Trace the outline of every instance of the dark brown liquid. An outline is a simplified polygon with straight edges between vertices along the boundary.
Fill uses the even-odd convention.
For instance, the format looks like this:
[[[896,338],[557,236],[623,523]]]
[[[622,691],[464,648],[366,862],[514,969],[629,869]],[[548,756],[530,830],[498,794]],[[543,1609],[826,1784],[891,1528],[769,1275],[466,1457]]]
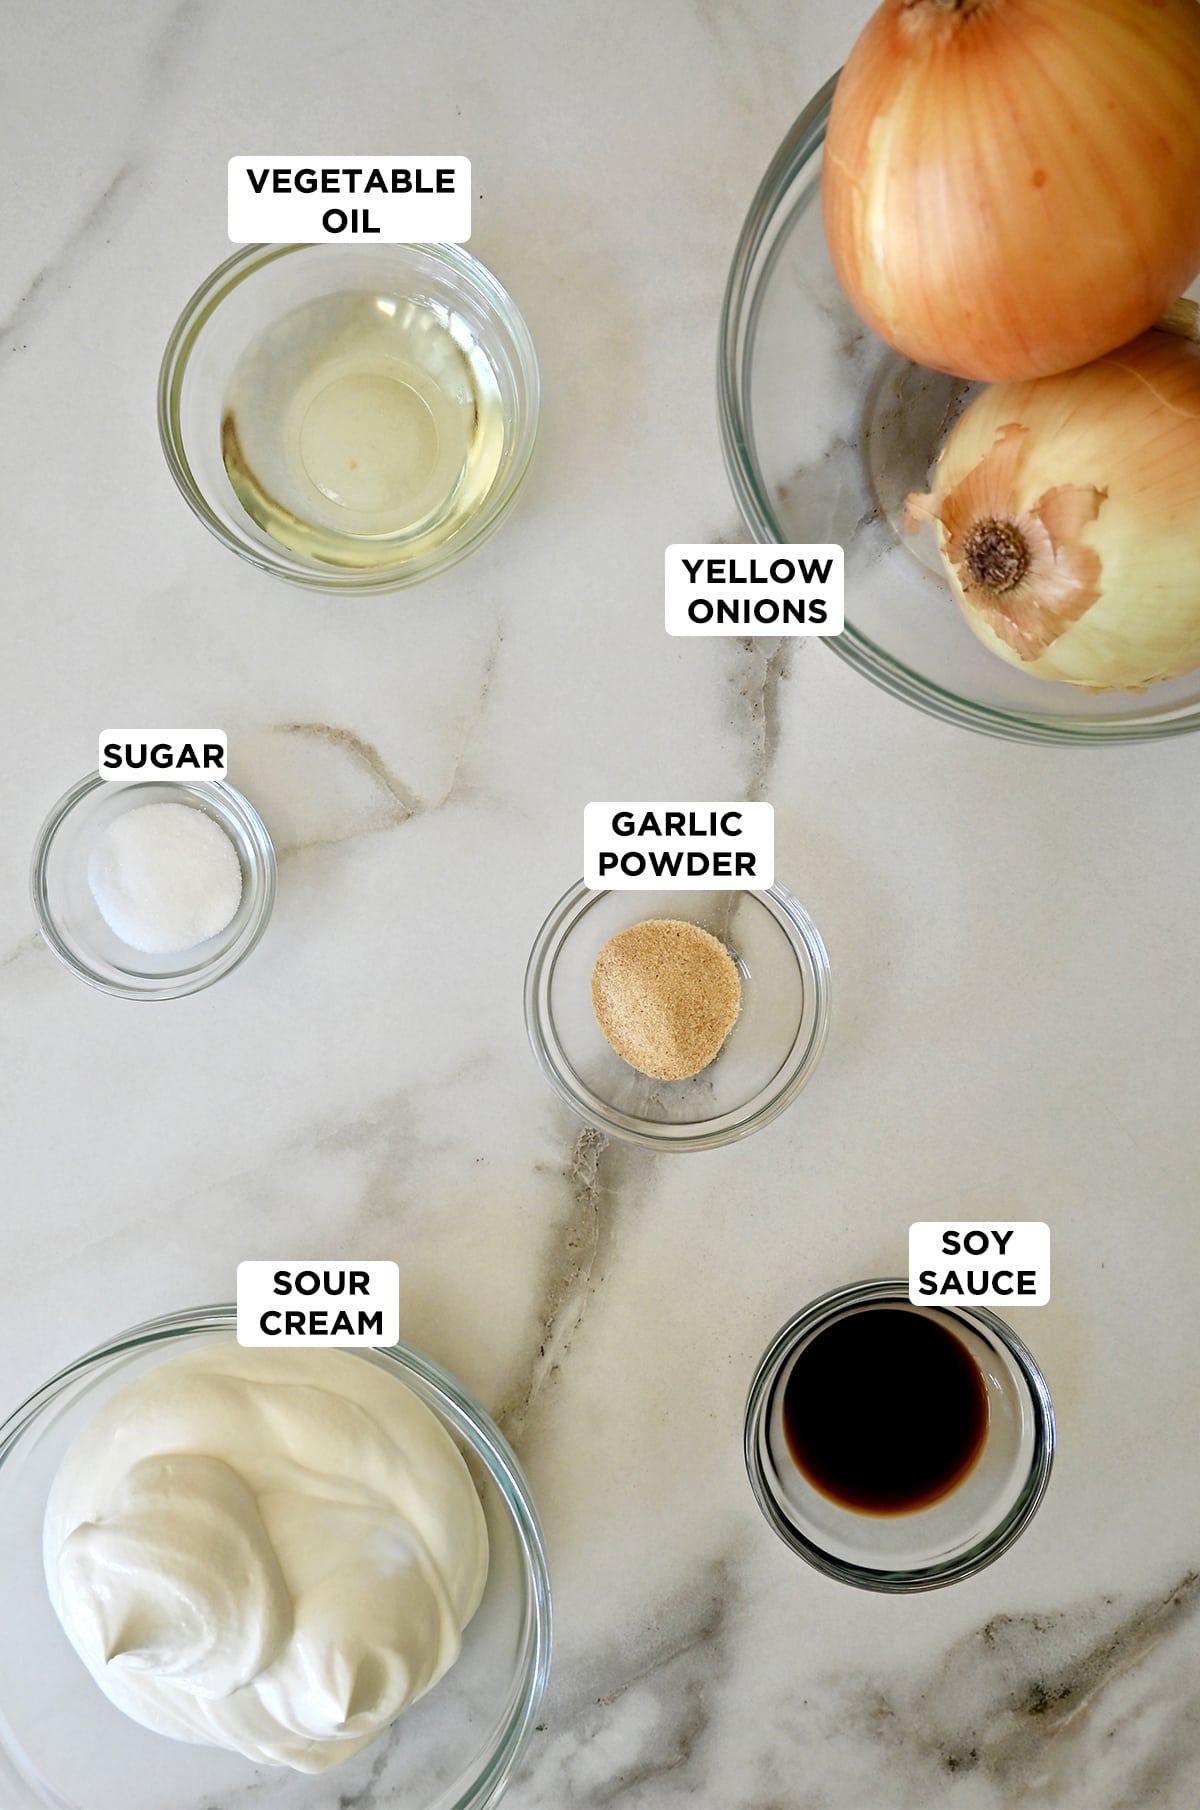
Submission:
[[[963,1342],[937,1320],[901,1307],[880,1307],[849,1314],[817,1334],[799,1353],[785,1388],[782,1420],[788,1445],[800,1471],[819,1491],[845,1507],[866,1513],[897,1514],[924,1508],[953,1490],[973,1467],[983,1446],[988,1424],[987,1392],[980,1369]]]

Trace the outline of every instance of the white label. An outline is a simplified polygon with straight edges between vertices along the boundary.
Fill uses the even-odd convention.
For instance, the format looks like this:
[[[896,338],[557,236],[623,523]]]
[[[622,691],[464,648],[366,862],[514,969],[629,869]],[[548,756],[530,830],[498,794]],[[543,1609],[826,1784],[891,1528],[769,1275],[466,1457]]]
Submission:
[[[665,558],[666,631],[678,636],[833,636],[844,628],[844,550],[833,544],[740,545],[716,544],[669,545]]]
[[[355,1261],[309,1260],[242,1261],[237,1271],[237,1343],[251,1347],[386,1346],[399,1340],[399,1266],[391,1260]]]
[[[328,241],[343,243],[468,242],[471,230],[471,165],[467,157],[422,155],[406,157],[263,155],[231,157],[228,166],[228,235],[234,243],[312,243]]]
[[[588,888],[614,890],[764,890],[774,883],[774,813],[771,804],[739,802],[697,803],[640,803],[592,802],[584,810],[584,883]]]
[[[909,1301],[916,1305],[944,1304],[1003,1306],[1048,1304],[1050,1297],[1050,1228],[1043,1222],[914,1222],[909,1229]]]
[[[209,729],[141,729],[103,729],[98,737],[98,771],[101,779],[112,781],[144,781],[156,778],[176,777],[196,781],[214,781],[226,778],[228,763],[228,740],[225,731]]]

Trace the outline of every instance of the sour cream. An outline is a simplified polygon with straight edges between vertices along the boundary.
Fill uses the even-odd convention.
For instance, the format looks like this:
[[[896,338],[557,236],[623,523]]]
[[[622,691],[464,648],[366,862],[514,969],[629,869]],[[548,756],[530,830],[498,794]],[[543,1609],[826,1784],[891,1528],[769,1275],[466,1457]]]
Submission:
[[[190,1351],[141,1377],[105,1404],[71,1444],[51,1488],[44,1524],[44,1563],[51,1601],[71,1642],[108,1698],[136,1721],[167,1736],[231,1749],[253,1760],[318,1773],[356,1754],[453,1665],[487,1579],[488,1540],[481,1504],[462,1457],[435,1415],[395,1376],[343,1350],[272,1351],[221,1344]]]

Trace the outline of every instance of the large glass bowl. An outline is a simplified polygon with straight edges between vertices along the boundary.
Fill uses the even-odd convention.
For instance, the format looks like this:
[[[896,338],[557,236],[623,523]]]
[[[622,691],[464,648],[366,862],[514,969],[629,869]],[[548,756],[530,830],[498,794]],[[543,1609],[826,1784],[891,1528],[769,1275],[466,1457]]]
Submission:
[[[1010,740],[1071,744],[1151,740],[1200,728],[1200,670],[1135,693],[1090,694],[1062,683],[1033,677],[1005,664],[976,639],[919,539],[905,535],[899,519],[907,492],[928,490],[930,468],[941,438],[973,386],[912,364],[862,324],[840,288],[826,247],[819,176],[835,77],[798,117],[766,172],[741,231],[727,285],[721,327],[718,380],[722,441],[735,495],[753,541],[765,543],[839,543],[846,548],[846,627],[826,644],[884,690],[944,720]]]
[[[527,1485],[512,1452],[486,1413],[451,1376],[417,1350],[401,1345],[356,1354],[399,1378],[435,1413],[462,1452],[481,1494],[492,1553],[482,1604],[465,1630],[461,1655],[449,1673],[375,1742],[334,1771],[312,1776],[254,1764],[236,1754],[161,1737],[127,1718],[106,1699],[70,1645],[50,1605],[43,1576],[40,1533],[47,1494],[60,1461],[76,1433],[109,1398],[139,1375],[190,1348],[234,1339],[236,1318],[232,1305],[177,1313],[139,1326],[79,1359],[48,1382],[0,1428],[0,1810],[206,1810],[243,1799],[273,1810],[328,1810],[331,1803],[387,1805],[387,1810],[483,1810],[499,1798],[528,1744],[546,1683],[550,1645],[550,1595],[542,1538]]]

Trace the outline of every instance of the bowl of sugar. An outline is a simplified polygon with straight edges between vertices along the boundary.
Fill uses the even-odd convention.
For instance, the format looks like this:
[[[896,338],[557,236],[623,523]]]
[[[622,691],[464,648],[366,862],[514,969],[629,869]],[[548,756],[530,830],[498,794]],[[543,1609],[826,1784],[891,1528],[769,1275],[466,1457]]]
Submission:
[[[201,990],[236,968],[260,941],[274,902],[276,863],[268,830],[249,802],[225,781],[197,782],[168,779],[139,782],[109,782],[92,773],[62,797],[47,817],[36,842],[31,874],[32,900],[40,931],[54,954],[81,980],[115,996],[143,1000],[175,998]]]

